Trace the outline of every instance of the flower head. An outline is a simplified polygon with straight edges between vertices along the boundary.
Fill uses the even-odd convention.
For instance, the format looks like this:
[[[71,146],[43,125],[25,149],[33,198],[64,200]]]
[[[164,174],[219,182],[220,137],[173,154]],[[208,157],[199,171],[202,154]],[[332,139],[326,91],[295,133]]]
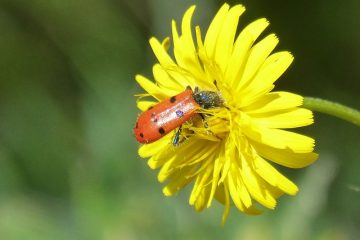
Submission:
[[[196,6],[190,7],[183,16],[180,33],[175,22],[172,21],[173,58],[168,54],[169,37],[160,43],[154,36],[150,40],[150,44],[159,62],[152,67],[155,83],[140,75],[136,75],[136,80],[147,93],[141,96],[151,96],[158,101],[147,101],[142,98],[138,100],[138,108],[144,110],[162,100],[182,92],[188,87],[217,92],[225,102],[223,107],[197,110],[205,116],[206,125],[201,118],[194,118],[182,125],[182,136],[185,140],[177,146],[172,145],[173,134],[169,134],[154,142],[140,147],[139,153],[142,158],[149,158],[148,165],[153,169],[161,168],[157,180],[167,183],[162,192],[167,196],[173,195],[190,183],[192,187],[189,203],[198,211],[211,206],[214,198],[225,206],[223,221],[225,221],[232,203],[241,211],[248,214],[258,214],[262,211],[258,204],[273,209],[279,196],[283,194],[295,195],[298,191],[297,186],[279,172],[269,162],[292,168],[300,168],[310,164],[317,159],[317,154],[313,152],[314,140],[309,137],[289,131],[287,129],[305,126],[313,123],[312,111],[301,108],[303,97],[289,92],[273,91],[275,81],[280,77],[293,61],[293,56],[287,51],[272,53],[279,40],[273,33],[260,40],[256,40],[270,23],[264,18],[252,22],[237,35],[238,19],[245,9],[241,4],[230,8],[228,4],[224,4],[217,13],[210,25],[203,40],[199,25],[195,27],[195,42],[192,32],[191,19]]]

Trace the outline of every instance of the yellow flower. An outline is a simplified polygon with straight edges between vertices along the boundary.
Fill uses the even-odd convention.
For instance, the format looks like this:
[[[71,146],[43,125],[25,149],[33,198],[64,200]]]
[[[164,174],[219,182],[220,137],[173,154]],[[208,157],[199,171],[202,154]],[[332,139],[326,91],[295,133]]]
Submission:
[[[159,101],[184,91],[187,86],[218,92],[224,100],[225,107],[199,110],[206,115],[206,127],[200,119],[194,119],[184,124],[182,134],[185,141],[178,146],[171,145],[174,134],[168,134],[158,141],[140,146],[139,155],[144,158],[149,158],[148,165],[153,169],[161,168],[157,180],[167,183],[162,192],[167,196],[173,195],[192,182],[192,188],[189,202],[198,212],[211,205],[214,198],[224,205],[223,223],[228,215],[231,203],[241,211],[248,214],[258,214],[262,212],[260,205],[270,209],[275,208],[278,197],[284,194],[295,195],[298,191],[297,186],[279,172],[268,161],[291,168],[303,168],[317,159],[317,154],[313,152],[314,142],[312,138],[286,130],[290,128],[302,127],[313,123],[312,111],[301,108],[303,97],[289,92],[273,91],[274,83],[284,72],[294,59],[290,52],[284,51],[272,53],[279,40],[273,33],[260,40],[256,40],[270,23],[263,18],[250,23],[236,36],[238,21],[245,9],[241,4],[230,8],[228,4],[224,4],[213,19],[203,41],[199,26],[195,26],[196,44],[193,39],[191,21],[196,6],[190,7],[183,16],[180,34],[174,21],[172,21],[172,31],[174,60],[167,51],[170,42],[168,37],[162,43],[152,36],[150,44],[159,62],[153,66],[154,83],[143,76],[137,75],[136,80],[147,93],[140,96],[151,96]],[[142,111],[157,103],[140,98],[137,105]]]

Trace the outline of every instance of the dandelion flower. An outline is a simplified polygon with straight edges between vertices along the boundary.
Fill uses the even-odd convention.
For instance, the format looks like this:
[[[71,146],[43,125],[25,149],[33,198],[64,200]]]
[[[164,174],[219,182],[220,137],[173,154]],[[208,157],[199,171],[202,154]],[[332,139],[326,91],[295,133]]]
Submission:
[[[149,158],[148,163],[151,169],[159,169],[158,180],[165,183],[163,193],[167,196],[171,196],[190,184],[192,189],[188,202],[198,211],[210,207],[214,199],[224,205],[223,223],[227,217],[232,204],[242,212],[253,215],[260,214],[264,208],[274,209],[278,199],[282,194],[295,195],[298,191],[298,187],[275,168],[272,163],[291,168],[302,168],[314,162],[317,158],[317,154],[313,152],[315,142],[312,138],[287,130],[313,124],[312,111],[302,108],[303,97],[292,93],[281,91],[273,91],[275,81],[280,77],[293,61],[291,53],[284,51],[272,53],[279,40],[273,33],[258,41],[258,37],[270,23],[264,18],[256,20],[245,27],[238,35],[236,34],[239,18],[246,9],[241,5],[230,6],[225,3],[219,10],[212,21],[203,40],[199,25],[195,27],[194,36],[191,20],[196,6],[192,6],[184,13],[180,33],[174,20],[172,24],[173,58],[168,52],[170,41],[169,37],[161,42],[153,36],[149,41],[158,62],[153,67],[154,82],[141,75],[136,75],[136,81],[146,91],[138,101],[138,107],[144,111],[158,102],[183,92],[187,86],[220,93],[225,107],[198,110],[206,116],[206,127],[201,118],[195,118],[182,125],[183,142],[177,146],[172,145],[173,134],[168,134],[155,142],[142,145],[139,150],[139,155],[144,158]],[[157,101],[143,100],[147,95],[153,97]]]

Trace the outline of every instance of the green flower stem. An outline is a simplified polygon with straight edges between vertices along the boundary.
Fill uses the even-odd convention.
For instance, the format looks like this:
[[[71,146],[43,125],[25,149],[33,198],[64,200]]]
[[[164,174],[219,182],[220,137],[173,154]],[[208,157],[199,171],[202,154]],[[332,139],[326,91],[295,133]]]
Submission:
[[[304,99],[303,106],[311,110],[331,115],[347,121],[352,123],[358,126],[360,126],[360,111],[357,110],[343,105],[338,103],[333,102],[317,98],[308,97],[304,97]]]

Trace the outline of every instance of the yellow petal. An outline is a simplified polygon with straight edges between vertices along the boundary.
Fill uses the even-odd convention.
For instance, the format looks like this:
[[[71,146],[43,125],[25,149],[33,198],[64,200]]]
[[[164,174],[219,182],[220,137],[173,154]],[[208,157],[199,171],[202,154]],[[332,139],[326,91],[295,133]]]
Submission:
[[[166,146],[165,141],[166,141],[165,138],[163,138],[159,140],[152,143],[146,144],[144,144],[139,148],[138,153],[142,158],[147,158],[152,156],[163,151]]]
[[[231,198],[233,201],[235,205],[240,211],[244,211],[245,207],[242,202],[240,198],[240,195],[237,188],[236,183],[235,185],[236,180],[234,178],[233,180],[233,175],[238,176],[239,174],[235,172],[234,174],[230,171],[227,176],[227,182],[226,182],[228,187]]]
[[[167,151],[162,151],[161,154],[158,154],[151,157],[148,161],[148,166],[152,169],[156,169],[161,167],[167,162],[174,157],[165,152]]]
[[[194,177],[185,177],[189,175],[190,175],[193,170],[194,172],[194,168],[196,168],[196,166],[187,166],[180,169],[170,177],[172,178],[170,179],[168,184],[163,188],[163,192],[165,196],[171,196],[173,195],[183,188],[188,184],[194,180]]]
[[[222,168],[222,159],[219,157],[215,159],[214,164],[213,176],[212,177],[211,189],[207,204],[208,209],[211,205],[213,198],[214,197],[218,186],[218,182],[220,177],[220,173]]]
[[[176,159],[176,155],[174,155],[170,157],[172,158],[167,159],[167,160],[163,165],[161,168],[159,173],[158,174],[158,181],[160,182],[164,182],[170,175],[174,173],[175,169],[173,165],[173,163]]]
[[[221,177],[219,181],[219,183],[223,182],[225,179],[230,169],[234,153],[236,149],[235,150],[235,145],[234,141],[232,137],[229,137],[225,139],[222,141],[226,141],[225,144],[224,161],[223,168],[221,173]]]
[[[303,97],[299,95],[287,92],[273,92],[266,94],[261,97],[255,102],[248,106],[242,108],[243,112],[244,111],[251,116],[258,114],[279,111],[284,110],[295,107],[301,106],[303,102]]]
[[[297,153],[307,153],[313,151],[315,141],[311,138],[304,135],[292,132],[279,129],[271,129],[254,124],[251,124],[247,126],[243,125],[242,130],[247,137],[252,140],[262,144],[267,145],[274,148],[283,149],[288,149],[293,151]]]
[[[196,86],[193,75],[189,70],[179,67],[171,58],[163,46],[156,38],[152,37],[149,41],[154,53],[163,69],[168,73],[170,78],[176,83],[181,86],[182,89],[184,89],[188,86],[192,87]],[[178,38],[177,31],[174,36],[174,49],[179,48],[179,44],[176,42]],[[176,31],[176,27],[175,25],[175,29]],[[174,21],[173,26],[175,23]]]
[[[247,209],[250,208],[253,204],[250,194],[242,180],[241,181],[239,177],[237,181],[238,181],[237,186],[240,198],[244,205],[246,210]]]
[[[197,6],[193,5],[185,12],[182,22],[181,28],[182,32],[182,36],[186,45],[189,50],[195,53],[196,51],[192,35],[191,23],[192,17],[196,7]]]
[[[261,18],[251,23],[242,30],[235,42],[232,54],[228,62],[227,68],[225,72],[225,79],[230,87],[230,88],[234,88],[238,85],[248,58],[250,48],[259,36],[269,24],[265,18]]]
[[[167,135],[162,138],[158,140],[155,142],[148,144],[144,144],[139,151],[141,150],[140,155],[141,156],[152,154],[152,156],[148,161],[148,165],[151,169],[155,169],[160,167],[171,158],[172,158],[173,154],[173,148],[172,150],[171,140],[172,136],[171,135]]]
[[[189,138],[186,143],[179,146],[172,146],[170,140],[172,136],[169,134],[166,136],[170,135],[170,138],[168,138],[168,145],[167,149],[162,150],[161,154],[157,155],[151,163],[158,167],[159,164],[155,165],[158,162],[163,165],[159,173],[158,177],[159,181],[164,181],[172,174],[180,168],[194,164],[201,161],[212,157],[214,149],[206,141],[198,139],[193,138]],[[202,171],[202,168],[197,167],[197,172],[191,173],[195,175]],[[206,167],[205,165],[202,167]]]
[[[198,26],[195,27],[196,40],[199,51],[199,55],[202,54],[206,54],[202,52],[204,49],[204,44],[202,40],[202,36],[200,27]]]
[[[313,123],[313,115],[311,111],[307,109],[301,108],[296,108],[289,111],[282,111],[252,115],[254,125],[255,124],[260,125],[267,128],[293,128],[305,126],[309,125]]]
[[[172,67],[176,66],[176,65],[169,55],[164,47],[155,37],[151,37],[149,41],[150,44],[154,53],[158,60],[161,65],[165,67]]]
[[[162,89],[155,84],[153,82],[141,75],[136,75],[135,78],[139,85],[147,92],[152,96],[158,100],[162,100],[167,98],[168,96],[169,98],[168,92]]]
[[[162,89],[166,89],[168,95],[172,96],[184,91],[184,89],[182,85],[178,83],[178,81],[170,76],[168,72],[163,69],[160,64],[155,64],[153,67],[153,75],[155,79],[155,80]]]
[[[250,160],[246,160],[245,157],[241,157],[241,175],[244,183],[247,189],[253,198],[266,207],[272,209],[276,206],[276,201],[269,191],[267,191],[266,187],[266,183],[255,174],[249,165],[248,161],[252,161]]]
[[[158,102],[150,101],[139,101],[137,102],[137,106],[141,111],[145,111],[147,110],[151,107],[155,105]]]
[[[280,189],[284,192],[290,195],[295,195],[298,191],[298,189],[296,185],[291,181],[278,172],[277,170],[266,161],[260,157],[258,155],[254,160],[255,171],[259,174],[258,175],[271,185]]]
[[[164,38],[164,39],[161,44],[163,48],[164,48],[167,52],[170,47],[170,39],[171,38],[168,37]]]
[[[233,49],[234,39],[236,32],[238,24],[238,20],[240,16],[246,9],[241,5],[236,5],[230,9],[226,17],[219,33],[215,48],[215,58],[214,56],[215,61],[222,71],[224,72],[226,68]]]
[[[196,86],[197,84],[196,79],[202,79],[203,72],[202,71],[202,66],[200,65],[198,56],[193,44],[189,46],[187,40],[184,36],[179,36],[177,30],[175,21],[172,21],[172,28],[174,43],[174,55],[176,60],[179,67],[176,70],[182,74],[182,82],[186,77],[186,80],[190,86]]]
[[[224,198],[224,210],[222,218],[222,224],[224,225],[227,218],[229,214],[230,208],[230,200],[229,191],[227,187],[225,186],[227,185],[221,185],[225,187],[223,188]]]
[[[241,107],[247,106],[255,101],[260,97],[270,92],[274,88],[273,84],[285,71],[289,67],[293,60],[293,56],[288,52],[278,52],[274,54],[267,58],[265,62],[256,75],[251,81],[247,87],[241,91],[243,96],[240,101],[238,106]]]
[[[252,141],[251,140],[251,145],[255,148],[257,153],[261,156],[269,160],[286,167],[293,168],[302,168],[307,166],[311,164],[318,158],[318,154],[314,153],[315,152],[301,153],[297,153],[289,149],[279,149]]]
[[[273,195],[271,196],[275,196],[273,197],[277,199],[286,193],[284,191],[277,187],[271,186],[273,185],[268,185],[268,187],[267,187],[269,192]]]
[[[204,45],[206,51],[206,55],[210,58],[212,58],[215,53],[216,44],[219,34],[220,31],[227,16],[229,8],[229,5],[225,3],[222,6],[219,10],[214,18],[211,23],[206,34]]]
[[[237,85],[235,91],[240,95],[244,90],[251,82],[254,77],[258,77],[258,72],[260,68],[264,63],[267,58],[276,46],[279,41],[275,34],[270,34],[252,47],[249,54],[248,60],[247,60],[243,75],[242,75],[240,80]]]
[[[213,169],[213,164],[210,164],[207,168],[199,173],[197,177],[192,191],[189,199],[189,203],[190,205],[194,205],[195,201],[197,200],[206,184],[209,180],[209,175],[210,177]],[[205,203],[204,204],[205,206]]]
[[[201,192],[196,201],[194,205],[196,211],[201,211],[206,207],[206,203],[208,199],[210,191],[210,190],[209,186],[205,186],[201,191]]]
[[[202,67],[199,61],[199,58],[194,43],[192,35],[191,22],[192,16],[195,10],[195,6],[191,6],[185,13],[182,22],[181,28],[182,32],[180,38],[177,30],[175,21],[172,22],[172,26],[174,42],[174,54],[178,64],[180,67],[188,72],[188,75],[193,75],[197,79],[201,79],[203,74]],[[196,85],[195,81],[190,85]]]

